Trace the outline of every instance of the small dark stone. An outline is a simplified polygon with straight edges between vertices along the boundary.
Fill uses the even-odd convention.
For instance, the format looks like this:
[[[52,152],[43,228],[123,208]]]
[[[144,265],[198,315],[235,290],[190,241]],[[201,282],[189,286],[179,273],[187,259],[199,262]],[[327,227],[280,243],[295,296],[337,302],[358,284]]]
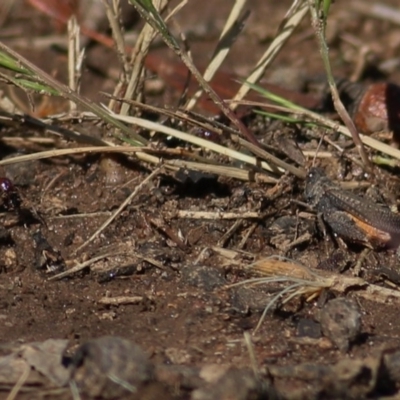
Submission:
[[[35,265],[36,269],[55,274],[62,272],[66,269],[65,261],[62,256],[60,251],[55,248],[51,246],[47,239],[39,229],[32,235],[35,245]]]
[[[204,289],[206,291],[211,291],[215,288],[224,285],[226,281],[221,270],[214,268],[206,266],[201,266],[191,265],[182,269],[182,280],[189,285]]]
[[[361,329],[361,313],[357,303],[352,300],[343,298],[338,298],[327,302],[321,311],[320,323],[322,332],[326,336],[342,351],[347,351],[351,343],[359,336]]]
[[[296,228],[298,224],[298,220],[296,217],[292,216],[284,216],[277,218],[269,228],[272,232],[276,234],[279,233],[284,233],[289,234],[290,231]]]
[[[214,180],[215,176],[211,174],[205,173],[204,172],[187,169],[183,169],[181,168],[176,172],[175,177],[179,182],[185,183],[188,181],[192,182],[196,184],[203,180]]]
[[[250,312],[263,312],[268,304],[273,299],[274,294],[266,293],[258,287],[244,286],[239,286],[231,288],[231,301],[232,309],[241,314],[247,314]],[[276,308],[274,303],[273,309]]]
[[[300,337],[308,337],[317,339],[321,337],[321,329],[320,324],[310,319],[305,318],[301,318],[298,323],[297,328],[297,335]]]
[[[31,184],[35,182],[35,177],[36,179],[38,169],[38,165],[39,165],[37,161],[25,161],[27,162],[16,163],[5,166],[6,177],[12,180],[15,185],[22,186],[26,186]],[[6,158],[10,158],[14,156],[20,156],[20,153],[15,153]]]

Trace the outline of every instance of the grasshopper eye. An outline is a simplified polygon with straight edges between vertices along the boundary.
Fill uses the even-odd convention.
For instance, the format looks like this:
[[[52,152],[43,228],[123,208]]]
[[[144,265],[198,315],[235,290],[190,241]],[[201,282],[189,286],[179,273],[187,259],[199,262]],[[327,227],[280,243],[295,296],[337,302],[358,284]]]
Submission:
[[[308,172],[307,176],[307,180],[312,181],[317,181],[325,176],[324,174],[319,168],[313,167]]]
[[[7,178],[0,178],[0,201],[3,207],[7,209],[17,209],[20,207],[21,201],[19,196],[12,182]]]
[[[1,190],[5,193],[9,193],[13,188],[13,184],[12,183],[9,179],[5,178],[1,178],[0,181],[0,186]]]

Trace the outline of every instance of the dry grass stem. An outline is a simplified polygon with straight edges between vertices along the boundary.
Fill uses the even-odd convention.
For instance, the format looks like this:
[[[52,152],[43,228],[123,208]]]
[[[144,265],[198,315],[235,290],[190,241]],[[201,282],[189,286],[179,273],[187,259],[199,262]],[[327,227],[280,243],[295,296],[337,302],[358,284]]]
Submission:
[[[251,264],[241,268],[261,276],[252,278],[227,286],[229,288],[244,285],[255,285],[278,284],[284,287],[269,302],[264,310],[256,327],[253,334],[259,329],[267,313],[275,304],[280,298],[283,305],[294,298],[305,297],[306,302],[315,299],[324,290],[329,290],[340,293],[347,294],[378,303],[385,304],[389,302],[393,303],[400,304],[400,291],[391,289],[372,284],[359,277],[350,277],[332,272],[322,271],[314,271],[307,267],[284,257],[273,256],[263,259],[257,260]],[[244,254],[236,251],[214,247],[213,251],[230,260],[229,262],[240,266],[240,259],[243,259]]]
[[[72,397],[73,400],[82,400],[81,396],[80,395],[79,389],[78,389],[77,385],[74,380],[70,380],[69,382],[69,386]]]
[[[334,154],[332,152],[328,151],[324,151],[308,150],[303,150],[303,155],[308,158],[312,159],[319,158],[330,158],[334,157]]]
[[[242,238],[238,245],[237,246],[238,249],[243,249],[248,240],[254,232],[258,225],[258,224],[259,223],[255,222],[250,225],[242,236]]]
[[[227,258],[230,262],[234,262],[236,266],[243,266],[243,261],[238,260],[238,257],[241,256],[245,257],[247,259],[253,260],[256,256],[252,253],[247,252],[249,251],[226,249],[222,247],[214,246],[211,249],[211,250],[222,257]]]
[[[127,146],[104,147],[96,146],[94,147],[71,148],[63,149],[58,149],[34,153],[26,155],[21,156],[17,156],[7,159],[0,160],[0,165],[8,165],[16,163],[29,161],[38,160],[49,158],[70,155],[74,155],[86,153],[134,153],[137,151],[141,151],[148,148],[140,148]]]
[[[232,225],[219,239],[217,243],[218,246],[221,247],[226,247],[226,245],[227,243],[234,234],[235,233],[239,230],[243,223],[243,220],[241,219],[237,219]]]
[[[245,268],[251,271],[255,271],[263,275],[272,276],[278,276],[296,278],[306,280],[311,280],[315,279],[319,276],[308,268],[299,263],[293,261],[284,257],[271,256],[265,259],[261,259],[253,263]]]
[[[111,211],[102,211],[104,212],[84,213],[78,214],[64,215],[46,216],[47,219],[57,220],[58,219],[62,219],[89,218],[108,217],[111,215]]]
[[[131,54],[132,64],[130,68],[131,72],[129,76],[128,83],[124,96],[124,100],[137,99],[138,95],[137,91],[139,87],[139,83],[141,82],[144,63],[144,60],[148,53],[152,42],[158,32],[150,24],[146,24],[143,28],[136,42],[136,44]],[[157,10],[163,10],[166,6],[168,2],[165,0],[158,0],[153,3]],[[129,115],[130,103],[124,103],[121,107],[120,115]]]
[[[46,145],[56,145],[56,140],[52,138],[40,137],[16,137],[4,136],[3,138],[2,136],[2,141],[8,145],[21,146],[30,146],[31,144]]]
[[[49,281],[58,280],[59,280],[72,275],[79,272],[100,260],[111,257],[114,257],[122,254],[126,254],[126,249],[122,249],[120,250],[111,252],[99,255],[88,260],[83,263],[78,263],[73,267],[67,270],[48,278]]]
[[[244,219],[256,219],[260,218],[260,214],[256,212],[214,212],[198,211],[180,210],[175,214],[174,212],[173,217],[180,218],[193,219],[216,220]]]
[[[84,53],[84,50],[80,51],[80,30],[79,26],[75,17],[73,16],[68,22],[68,76],[69,86],[72,91],[79,93],[81,73],[82,66]],[[76,103],[70,100],[70,111],[75,113],[76,109]]]
[[[165,271],[166,269],[166,268],[163,264],[163,263],[153,258],[137,254],[136,253],[137,258],[148,263],[152,265],[160,270]]]
[[[352,138],[351,134],[347,127],[339,124],[329,118],[312,111],[306,109],[299,106],[294,105],[295,109],[294,110],[297,116],[303,120],[306,118],[308,118],[317,123],[323,126],[331,128],[333,131],[341,133],[348,137]],[[368,146],[382,153],[400,160],[400,150],[392,146],[386,144],[369,136],[360,134],[360,138],[363,143]]]
[[[255,353],[251,335],[250,336],[249,332],[245,331],[243,334],[244,338],[244,341],[248,352],[251,364],[252,369],[255,376],[258,377],[260,376],[260,372]]]
[[[144,298],[143,296],[125,296],[109,297],[105,296],[96,301],[100,304],[107,305],[132,305],[139,304],[143,302]]]
[[[349,291],[355,296],[381,303],[385,303],[392,301],[400,302],[400,292],[397,290],[393,290],[369,283],[361,278],[356,278],[325,271],[320,271],[316,272],[302,265],[289,260],[285,260],[264,259],[256,262],[247,267],[264,276],[269,276],[274,279],[283,279],[283,281],[287,278],[292,281],[299,280],[305,285],[311,285],[313,289],[319,291],[324,288],[343,293]],[[265,278],[255,278],[248,281],[258,283]]]
[[[247,12],[244,16],[240,17],[247,0],[235,0],[229,16],[226,20],[225,25],[222,31],[215,49],[211,58],[211,60],[203,75],[205,81],[209,82],[213,77],[222,64],[229,52],[237,37],[243,29],[245,20],[246,20],[249,14]],[[201,88],[194,94],[185,107],[186,110],[191,110],[195,105],[203,92]]]
[[[279,167],[281,168],[280,173],[282,170],[287,171],[300,178],[304,179],[306,175],[306,171],[302,168],[298,168],[290,164],[289,164],[275,156],[271,154],[265,150],[254,145],[240,138],[238,138],[240,145],[247,149],[251,151],[257,156],[268,161],[269,165]],[[278,168],[275,168],[274,172],[278,172]]]
[[[212,142],[177,130],[158,123],[136,117],[122,116],[116,114],[109,110],[112,116],[112,117],[130,124],[140,126],[151,131],[154,131],[166,134],[199,146],[203,148],[207,148],[212,151],[238,160],[249,164],[254,165],[271,172],[275,171],[270,165],[263,161],[259,162],[256,158],[247,155]]]
[[[126,48],[124,36],[122,30],[120,23],[120,4],[119,0],[111,0],[111,5],[109,0],[102,0],[111,29],[112,34],[116,48],[118,57],[119,58],[123,73],[121,79],[122,82],[125,83],[130,70],[128,59],[126,52]]]
[[[180,168],[186,168],[192,170],[196,170],[208,173],[213,173],[218,175],[236,179],[244,181],[253,181],[274,184],[278,182],[278,180],[268,175],[262,173],[258,173],[240,168],[231,167],[222,165],[218,165],[204,164],[188,161],[178,159],[176,160],[163,161],[166,168],[173,166]],[[137,153],[138,159],[141,155],[141,153]]]
[[[94,147],[89,147],[60,149],[44,151],[21,156],[16,156],[8,159],[0,160],[0,165],[8,165],[22,162],[31,161],[63,156],[71,156],[80,154],[99,153],[122,153],[134,155],[141,160],[156,165],[160,164],[161,158],[145,152],[147,152],[163,156],[191,156],[191,153],[183,151],[179,149],[165,149],[159,150],[147,147],[117,146],[112,146],[104,147],[96,146]],[[166,159],[163,161],[166,169],[176,171],[180,168],[185,168],[241,180],[246,181],[252,181],[276,184],[277,179],[262,173],[245,170],[241,168],[231,167],[223,165],[218,165],[188,161],[183,159]],[[192,157],[197,158],[194,152]]]
[[[246,82],[243,84],[234,98],[235,102],[231,104],[230,108],[235,109],[238,103],[237,102],[242,100],[250,90],[250,88],[247,83],[253,84],[257,83],[264,74],[267,68],[272,62],[276,56],[293,33],[296,28],[300,23],[308,11],[306,3],[301,0],[295,0],[282,21],[277,34],[267,50],[259,60],[253,72],[247,77]]]
[[[109,146],[114,145],[107,141],[76,131],[53,125],[43,120],[27,115],[15,114],[4,111],[0,111],[0,121],[6,125],[25,126],[49,133],[50,134],[60,136],[67,140],[71,140],[80,143],[90,144],[96,146]]]

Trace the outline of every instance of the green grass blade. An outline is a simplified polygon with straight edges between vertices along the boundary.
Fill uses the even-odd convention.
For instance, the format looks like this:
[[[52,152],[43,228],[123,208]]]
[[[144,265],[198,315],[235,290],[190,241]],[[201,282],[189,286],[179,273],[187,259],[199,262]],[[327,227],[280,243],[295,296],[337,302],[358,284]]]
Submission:
[[[14,59],[3,52],[0,52],[0,67],[2,67],[11,71],[27,75],[32,75],[28,69],[24,68]]]

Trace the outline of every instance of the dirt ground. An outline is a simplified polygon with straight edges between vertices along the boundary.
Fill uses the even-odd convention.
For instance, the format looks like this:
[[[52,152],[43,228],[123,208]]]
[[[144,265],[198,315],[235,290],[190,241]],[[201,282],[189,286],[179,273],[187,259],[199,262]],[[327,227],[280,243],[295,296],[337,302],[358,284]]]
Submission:
[[[151,384],[125,398],[206,399],[249,399],[398,398],[400,383],[399,369],[400,327],[398,299],[387,298],[384,302],[354,295],[353,291],[325,290],[309,302],[298,296],[286,304],[276,302],[254,334],[264,308],[284,285],[231,286],[254,276],[244,268],[255,260],[279,254],[315,270],[351,277],[358,266],[361,278],[380,287],[396,290],[400,281],[397,271],[398,262],[393,250],[372,251],[364,255],[364,246],[338,242],[330,232],[323,233],[313,211],[304,204],[304,181],[287,173],[274,184],[242,181],[210,175],[160,174],[141,188],[122,214],[84,249],[78,249],[143,181],[154,168],[132,158],[79,155],[8,165],[1,173],[13,182],[22,202],[20,210],[3,211],[0,254],[0,334],[3,356],[23,344],[51,339],[68,339],[67,355],[72,356],[81,345],[102,336],[122,337],[138,345],[146,353],[153,370]],[[339,1],[334,4],[328,32],[334,74],[347,78],[353,76],[364,50],[369,49],[368,64],[359,78],[362,83],[380,79],[399,83],[400,26],[388,21],[370,17]],[[0,40],[63,82],[67,77],[66,37],[47,17],[23,1],[15,1],[0,30]],[[225,70],[245,77],[266,48],[291,2],[253,0],[247,5],[251,16],[224,64]],[[294,92],[304,92],[306,82],[324,71],[313,31],[307,18],[271,66],[264,79]],[[332,134],[331,140],[347,150],[343,157],[326,143],[319,149],[335,156],[317,161],[332,179],[365,183],[357,192],[364,194],[367,185],[388,204],[398,206],[399,168],[378,168],[374,177],[364,175],[350,159],[359,158],[350,140]],[[221,0],[210,2],[193,0],[176,16],[180,29],[186,34],[196,63],[207,64],[232,2]],[[118,61],[114,51],[89,42],[82,79],[82,93],[93,100],[107,102],[102,92],[112,93],[118,74]],[[1,159],[69,144],[28,126],[3,126],[0,131]],[[39,97],[29,100],[20,90],[1,83],[0,88],[23,112],[43,115],[65,111],[67,102]],[[276,149],[280,147],[274,134],[284,128],[250,114],[245,120],[258,136]],[[69,387],[58,391],[41,382],[23,388],[16,398],[73,398]],[[146,103],[174,108],[180,95],[165,81],[162,92],[147,92]],[[327,307],[335,299],[342,301],[339,328],[326,328]],[[295,134],[301,150],[316,149],[319,137],[299,128]],[[75,126],[90,135],[110,140],[108,128],[88,122]],[[62,279],[51,279],[55,275],[97,256],[99,260]],[[151,55],[173,61],[169,51],[156,43]],[[92,369],[88,366],[81,376],[89,396],[97,393],[90,390]],[[0,398],[7,398],[13,385],[3,378],[0,385]],[[133,12],[126,32],[139,32],[140,22]],[[183,212],[213,212],[214,218],[192,218]],[[123,398],[121,392],[111,392],[103,397]],[[237,216],[227,220],[218,216],[229,212]],[[252,334],[250,346],[245,343],[244,332]],[[49,142],[27,140],[31,138],[49,138]],[[379,3],[398,7],[395,0]],[[63,39],[53,47],[51,37]],[[253,213],[251,218],[239,218],[244,213]],[[99,351],[107,352],[108,347],[102,343]],[[33,112],[30,107],[32,100],[37,105]],[[356,315],[348,322],[347,315]]]

